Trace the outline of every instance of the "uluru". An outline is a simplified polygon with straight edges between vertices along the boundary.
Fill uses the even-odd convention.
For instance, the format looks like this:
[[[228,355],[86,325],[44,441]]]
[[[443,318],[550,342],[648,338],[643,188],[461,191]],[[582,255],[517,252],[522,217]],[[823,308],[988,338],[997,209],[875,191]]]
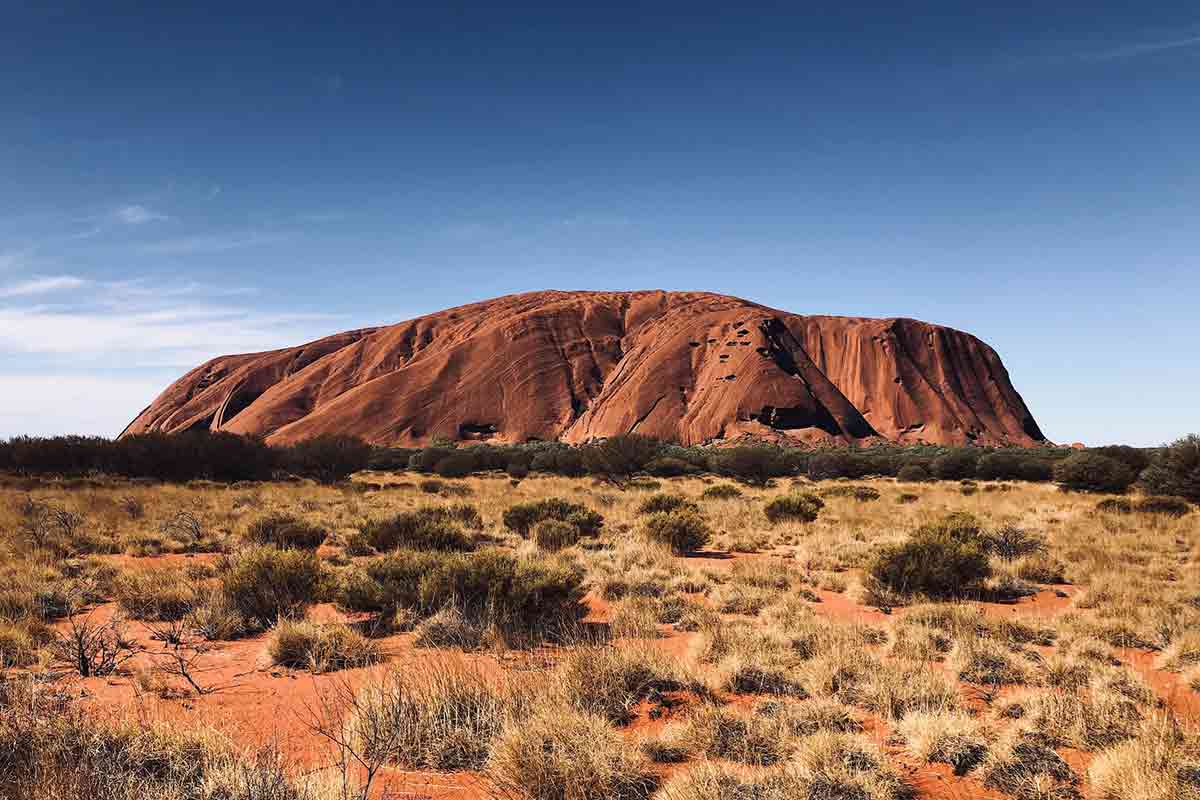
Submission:
[[[810,446],[883,442],[1030,446],[1045,439],[997,353],[979,338],[950,328],[906,318],[883,319],[793,314],[727,295],[698,292],[637,291],[627,292],[547,291],[512,295],[453,308],[392,325],[348,331],[282,350],[215,357],[174,382],[126,427],[124,434],[208,429],[260,436],[277,445],[331,433],[353,434],[378,445],[415,446],[440,438],[508,443],[547,439],[576,443],[632,432],[686,445],[751,438]]]

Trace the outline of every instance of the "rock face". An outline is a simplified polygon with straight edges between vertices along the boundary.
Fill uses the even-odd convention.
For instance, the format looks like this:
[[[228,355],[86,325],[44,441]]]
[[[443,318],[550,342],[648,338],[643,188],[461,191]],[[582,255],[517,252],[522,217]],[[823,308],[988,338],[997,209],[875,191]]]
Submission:
[[[279,445],[327,433],[349,433],[383,445],[420,445],[436,437],[503,442],[557,439],[575,443],[632,431],[687,445],[746,436],[811,445],[889,440],[904,443],[1034,445],[1045,439],[994,350],[967,333],[909,319],[876,319],[794,315],[732,297],[705,293],[648,291],[621,293],[549,291],[508,296],[451,309],[390,326],[341,333],[291,349],[214,358],[173,383],[128,426],[124,434],[208,429],[259,435]]]

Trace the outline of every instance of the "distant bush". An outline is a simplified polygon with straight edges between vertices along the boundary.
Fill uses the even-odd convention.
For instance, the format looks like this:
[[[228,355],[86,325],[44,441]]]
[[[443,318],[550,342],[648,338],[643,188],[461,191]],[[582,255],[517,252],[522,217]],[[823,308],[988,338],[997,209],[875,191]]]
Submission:
[[[926,531],[915,534],[907,542],[885,548],[878,553],[868,568],[869,577],[894,591],[903,594],[922,594],[935,598],[961,596],[977,588],[981,582],[992,575],[987,556],[976,542],[955,538],[945,533]]]
[[[511,463],[506,468],[506,472],[513,480],[521,480],[528,476],[530,469],[528,465],[521,463]]]
[[[719,484],[707,487],[702,493],[702,497],[706,499],[730,499],[740,497],[744,494],[738,487],[730,484]]]
[[[713,472],[750,484],[762,486],[773,478],[785,476],[793,472],[784,450],[770,446],[739,446],[716,451],[711,458]]]
[[[813,480],[826,480],[840,478],[863,478],[869,471],[869,465],[866,460],[846,451],[824,451],[813,454],[808,460],[807,465],[807,476]]]
[[[1139,483],[1143,490],[1150,494],[1181,497],[1193,503],[1200,503],[1200,435],[1192,434],[1177,440],[1163,449],[1150,465],[1143,471],[1139,479]]]
[[[827,487],[821,491],[821,497],[845,497],[852,498],[860,502],[867,502],[878,500],[881,496],[878,490],[870,486],[854,485],[835,485],[837,486]]]
[[[554,444],[535,453],[529,465],[529,469],[540,472],[554,473],[570,477],[578,477],[584,475],[586,471],[582,450],[564,445]]]
[[[1094,492],[1122,492],[1132,484],[1136,476],[1132,469],[1122,462],[1106,456],[1087,451],[1082,451],[1071,455],[1056,464],[1054,471],[1055,480],[1064,488],[1075,491]]]
[[[644,514],[682,510],[699,511],[698,505],[683,496],[667,494],[654,494],[642,502],[637,509],[637,513]]]
[[[455,453],[455,448],[433,445],[416,451],[410,456],[408,467],[414,471],[426,473],[434,472],[437,464]]]
[[[711,538],[712,532],[702,517],[693,511],[684,510],[652,513],[643,522],[643,534],[652,541],[667,545],[677,554],[684,554],[702,549]]]
[[[168,435],[159,433],[133,435],[114,440],[97,437],[65,436],[49,438],[19,437],[0,442],[0,470],[26,474],[54,474],[68,476],[96,473],[179,482],[201,479],[225,482],[269,479],[280,463],[280,452],[258,439],[226,433],[211,433],[202,431]]]
[[[930,471],[937,478],[941,480],[957,480],[974,477],[979,456],[975,451],[965,448],[959,448],[951,451],[937,457],[930,463]]]
[[[382,551],[399,549],[420,550],[465,551],[474,549],[475,540],[459,526],[461,522],[478,528],[482,522],[476,510],[468,504],[448,507],[429,507],[400,513],[389,519],[369,521],[359,529],[368,543],[377,550]]]
[[[1149,496],[1138,499],[1133,506],[1136,512],[1160,514],[1168,516],[1179,517],[1186,515],[1191,511],[1191,505],[1181,497],[1161,496]]]
[[[919,495],[911,493],[901,493],[897,498],[897,502],[900,504],[908,504],[916,502],[920,499]]]
[[[699,469],[686,461],[676,458],[663,456],[653,460],[646,464],[645,471],[657,477],[667,478],[672,477],[678,477],[698,472]]]
[[[246,538],[255,544],[266,545],[273,545],[281,549],[296,549],[315,550],[320,547],[327,537],[327,532],[323,527],[309,523],[292,515],[280,514],[273,514],[254,521],[247,530]]]
[[[548,519],[537,523],[532,532],[532,540],[539,549],[554,552],[573,545],[580,539],[580,532],[578,527],[568,522],[552,519]]]
[[[812,494],[806,493],[781,496],[774,499],[764,507],[764,512],[768,520],[772,523],[777,523],[785,521],[794,521],[808,523],[816,520],[825,503],[820,498]]]
[[[583,535],[595,535],[603,525],[603,517],[585,506],[558,498],[553,498],[516,504],[507,509],[503,515],[503,522],[506,527],[522,536],[527,538],[533,526],[538,522],[548,519],[554,519],[575,525]]]
[[[1000,451],[994,451],[981,456],[976,463],[974,475],[978,479],[991,481],[1020,479],[1023,461],[1023,457],[1016,452]]]
[[[584,468],[591,474],[606,477],[619,482],[643,470],[646,466],[657,458],[661,449],[661,444],[653,438],[636,434],[626,434],[610,437],[601,442],[584,447],[581,451]]]
[[[1122,462],[1136,474],[1148,467],[1152,461],[1150,451],[1140,448],[1136,448],[1124,445],[1108,445],[1089,449],[1089,452],[1095,453]]]
[[[360,439],[347,435],[336,434],[320,436],[294,444],[284,450],[283,457],[287,468],[295,474],[314,479],[322,483],[331,484],[343,480],[353,473],[367,468],[371,455],[371,447]]]
[[[456,450],[436,463],[434,470],[438,475],[444,478],[463,478],[477,470],[477,461],[468,450]]]
[[[1021,480],[1032,482],[1046,482],[1051,480],[1053,476],[1053,468],[1052,464],[1046,461],[1034,458],[1026,458],[1020,465],[1017,478]]]
[[[931,477],[928,471],[922,466],[915,464],[911,464],[903,467],[899,470],[896,477],[899,481],[906,482],[924,482],[929,481]]]
[[[281,550],[267,545],[244,550],[236,556],[229,569],[220,575],[220,589],[231,606],[245,618],[262,627],[267,627],[282,617],[300,617],[308,607],[316,601],[322,588],[324,574],[320,560],[311,551],[293,550]]]
[[[1125,514],[1132,513],[1133,509],[1133,505],[1132,501],[1126,498],[1107,498],[1097,503],[1096,510],[1101,512]]]

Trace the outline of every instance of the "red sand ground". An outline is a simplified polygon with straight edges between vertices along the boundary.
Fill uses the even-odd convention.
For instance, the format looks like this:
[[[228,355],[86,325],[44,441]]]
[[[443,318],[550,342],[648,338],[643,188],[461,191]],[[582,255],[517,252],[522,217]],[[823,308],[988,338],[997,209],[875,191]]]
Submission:
[[[412,634],[399,634],[379,640],[389,657],[384,665],[317,676],[273,667],[265,652],[265,636],[215,644],[199,677],[201,685],[221,688],[211,694],[169,700],[140,691],[131,675],[78,680],[78,689],[96,711],[175,725],[212,726],[246,747],[275,745],[304,772],[318,772],[334,763],[328,746],[308,725],[323,696],[331,697],[336,690],[361,686],[366,679],[392,668],[430,670],[446,669],[446,653],[412,648]],[[868,734],[885,749],[924,799],[953,800],[1004,798],[983,788],[975,779],[955,777],[947,766],[916,763],[888,739],[890,731],[882,719],[866,717]],[[478,776],[467,773],[444,774],[387,770],[378,779],[375,796],[395,798],[476,798],[488,795]],[[1177,675],[1156,669],[1154,654],[1128,649],[1119,656],[1140,674],[1183,720],[1200,725],[1200,695],[1189,690]],[[1067,609],[1074,587],[1055,587],[1012,604],[979,604],[991,615],[1055,616]],[[810,605],[818,613],[840,621],[885,624],[889,615],[861,606],[844,594],[817,590],[821,602]],[[485,673],[516,668],[540,668],[550,664],[543,654],[455,654],[456,661]],[[680,632],[663,625],[663,638],[630,643],[634,646],[651,646],[682,659],[700,634]],[[683,709],[652,720],[644,703],[637,718],[626,730],[631,738],[655,734]],[[610,606],[599,597],[589,596],[589,620],[602,623],[610,618]],[[1090,754],[1064,749],[1063,756],[1085,777]],[[131,622],[129,633],[152,652],[159,647],[143,626]],[[706,566],[724,570],[740,559],[771,557],[740,554],[728,559],[704,561]],[[345,618],[327,604],[311,611],[315,620]],[[98,621],[110,618],[115,607],[109,604],[92,611]],[[148,565],[158,565],[174,557],[135,559]],[[754,698],[730,696],[730,702],[748,707]],[[662,767],[664,776],[687,765]]]

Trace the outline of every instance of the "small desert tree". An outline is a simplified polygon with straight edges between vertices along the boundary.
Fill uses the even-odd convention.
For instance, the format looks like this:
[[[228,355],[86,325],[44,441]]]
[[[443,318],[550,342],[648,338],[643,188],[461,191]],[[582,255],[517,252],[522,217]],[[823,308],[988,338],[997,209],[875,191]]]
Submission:
[[[1151,494],[1179,496],[1200,504],[1200,435],[1192,434],[1181,438],[1166,447],[1149,467],[1144,470],[1139,479],[1139,483],[1144,490]]]

